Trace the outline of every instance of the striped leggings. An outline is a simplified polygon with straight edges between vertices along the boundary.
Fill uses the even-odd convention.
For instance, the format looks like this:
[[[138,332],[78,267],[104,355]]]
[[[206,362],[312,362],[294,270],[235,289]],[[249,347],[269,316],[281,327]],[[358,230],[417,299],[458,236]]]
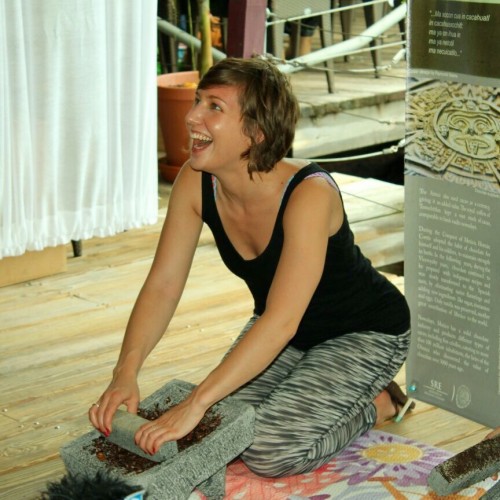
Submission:
[[[279,477],[309,472],[328,462],[358,437],[374,426],[377,417],[373,400],[383,390],[399,371],[407,355],[410,339],[410,331],[401,335],[395,336],[373,332],[350,333],[324,342],[304,352],[290,346],[286,347],[265,371],[232,395],[255,406],[255,438],[251,446],[244,451],[241,457],[248,467],[256,474],[268,477]],[[254,316],[249,321],[235,343],[248,331],[258,318]]]

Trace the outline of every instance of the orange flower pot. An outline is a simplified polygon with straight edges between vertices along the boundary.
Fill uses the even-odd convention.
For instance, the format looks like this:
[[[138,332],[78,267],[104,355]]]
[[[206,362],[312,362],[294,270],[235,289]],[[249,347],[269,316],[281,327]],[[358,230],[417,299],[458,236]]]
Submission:
[[[162,176],[167,182],[173,182],[180,168],[189,157],[189,136],[185,124],[185,117],[192,105],[195,97],[196,86],[199,81],[199,71],[187,71],[160,75],[157,77],[158,99],[158,117],[165,148],[166,157],[159,160],[159,169]]]

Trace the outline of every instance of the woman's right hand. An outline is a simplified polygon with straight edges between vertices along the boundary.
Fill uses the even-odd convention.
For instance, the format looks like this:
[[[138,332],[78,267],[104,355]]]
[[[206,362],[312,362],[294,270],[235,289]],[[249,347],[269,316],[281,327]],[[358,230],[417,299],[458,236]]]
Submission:
[[[140,400],[140,395],[136,376],[127,376],[119,375],[114,377],[112,381],[108,387],[98,400],[90,408],[88,414],[92,425],[104,435],[108,437],[112,430],[112,422],[114,414],[120,405],[126,405],[128,413],[136,414]]]

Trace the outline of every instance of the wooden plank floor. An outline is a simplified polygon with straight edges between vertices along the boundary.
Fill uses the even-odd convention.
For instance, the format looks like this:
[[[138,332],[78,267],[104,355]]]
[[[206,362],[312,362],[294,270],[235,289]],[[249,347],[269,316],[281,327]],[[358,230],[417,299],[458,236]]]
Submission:
[[[132,305],[149,268],[163,219],[170,186],[160,183],[159,221],[155,225],[125,232],[115,237],[83,241],[83,257],[73,258],[68,244],[68,265],[65,273],[0,289],[0,334],[2,342],[0,369],[2,388],[0,407],[0,497],[14,500],[35,498],[49,480],[57,480],[65,471],[57,450],[65,443],[91,430],[86,415],[88,407],[99,395],[109,380]],[[139,378],[143,398],[174,377],[197,383],[216,365],[250,314],[252,305],[249,294],[242,282],[227,271],[221,262],[208,230],[204,230],[184,296],[167,335],[148,359]],[[389,246],[402,246],[402,187],[384,184],[379,181],[336,175],[346,200],[346,208],[358,238],[364,241],[364,251],[379,266],[397,258],[397,252],[383,252]],[[483,426],[419,402],[414,413],[399,424],[387,423],[384,430],[457,452],[479,441],[488,431]],[[391,279],[403,290],[404,277],[391,275]],[[398,382],[405,384],[404,371],[397,376]]]

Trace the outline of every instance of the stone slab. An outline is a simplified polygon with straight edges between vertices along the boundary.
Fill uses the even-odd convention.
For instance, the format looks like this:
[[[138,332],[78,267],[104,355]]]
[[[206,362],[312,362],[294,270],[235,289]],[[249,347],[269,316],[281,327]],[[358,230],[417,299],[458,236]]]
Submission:
[[[133,484],[139,484],[146,489],[149,500],[187,499],[196,487],[210,500],[220,500],[224,497],[226,465],[245,450],[253,442],[254,418],[254,410],[252,406],[232,397],[228,397],[213,406],[213,411],[221,416],[221,422],[218,428],[199,442],[171,457],[166,459],[150,469],[139,474],[124,473],[118,470],[110,470],[105,463],[100,461],[89,449],[93,440],[101,435],[98,431],[93,431],[72,441],[61,448],[61,456],[69,473],[93,477],[99,471],[104,470]],[[187,382],[173,380],[141,402],[141,408],[153,408],[157,403],[161,406],[169,406],[184,400],[195,386]]]
[[[429,475],[428,480],[428,484],[434,491],[440,495],[449,495],[475,484],[491,476],[500,471],[500,436],[494,438],[485,440],[469,448],[445,461],[434,468]]]

